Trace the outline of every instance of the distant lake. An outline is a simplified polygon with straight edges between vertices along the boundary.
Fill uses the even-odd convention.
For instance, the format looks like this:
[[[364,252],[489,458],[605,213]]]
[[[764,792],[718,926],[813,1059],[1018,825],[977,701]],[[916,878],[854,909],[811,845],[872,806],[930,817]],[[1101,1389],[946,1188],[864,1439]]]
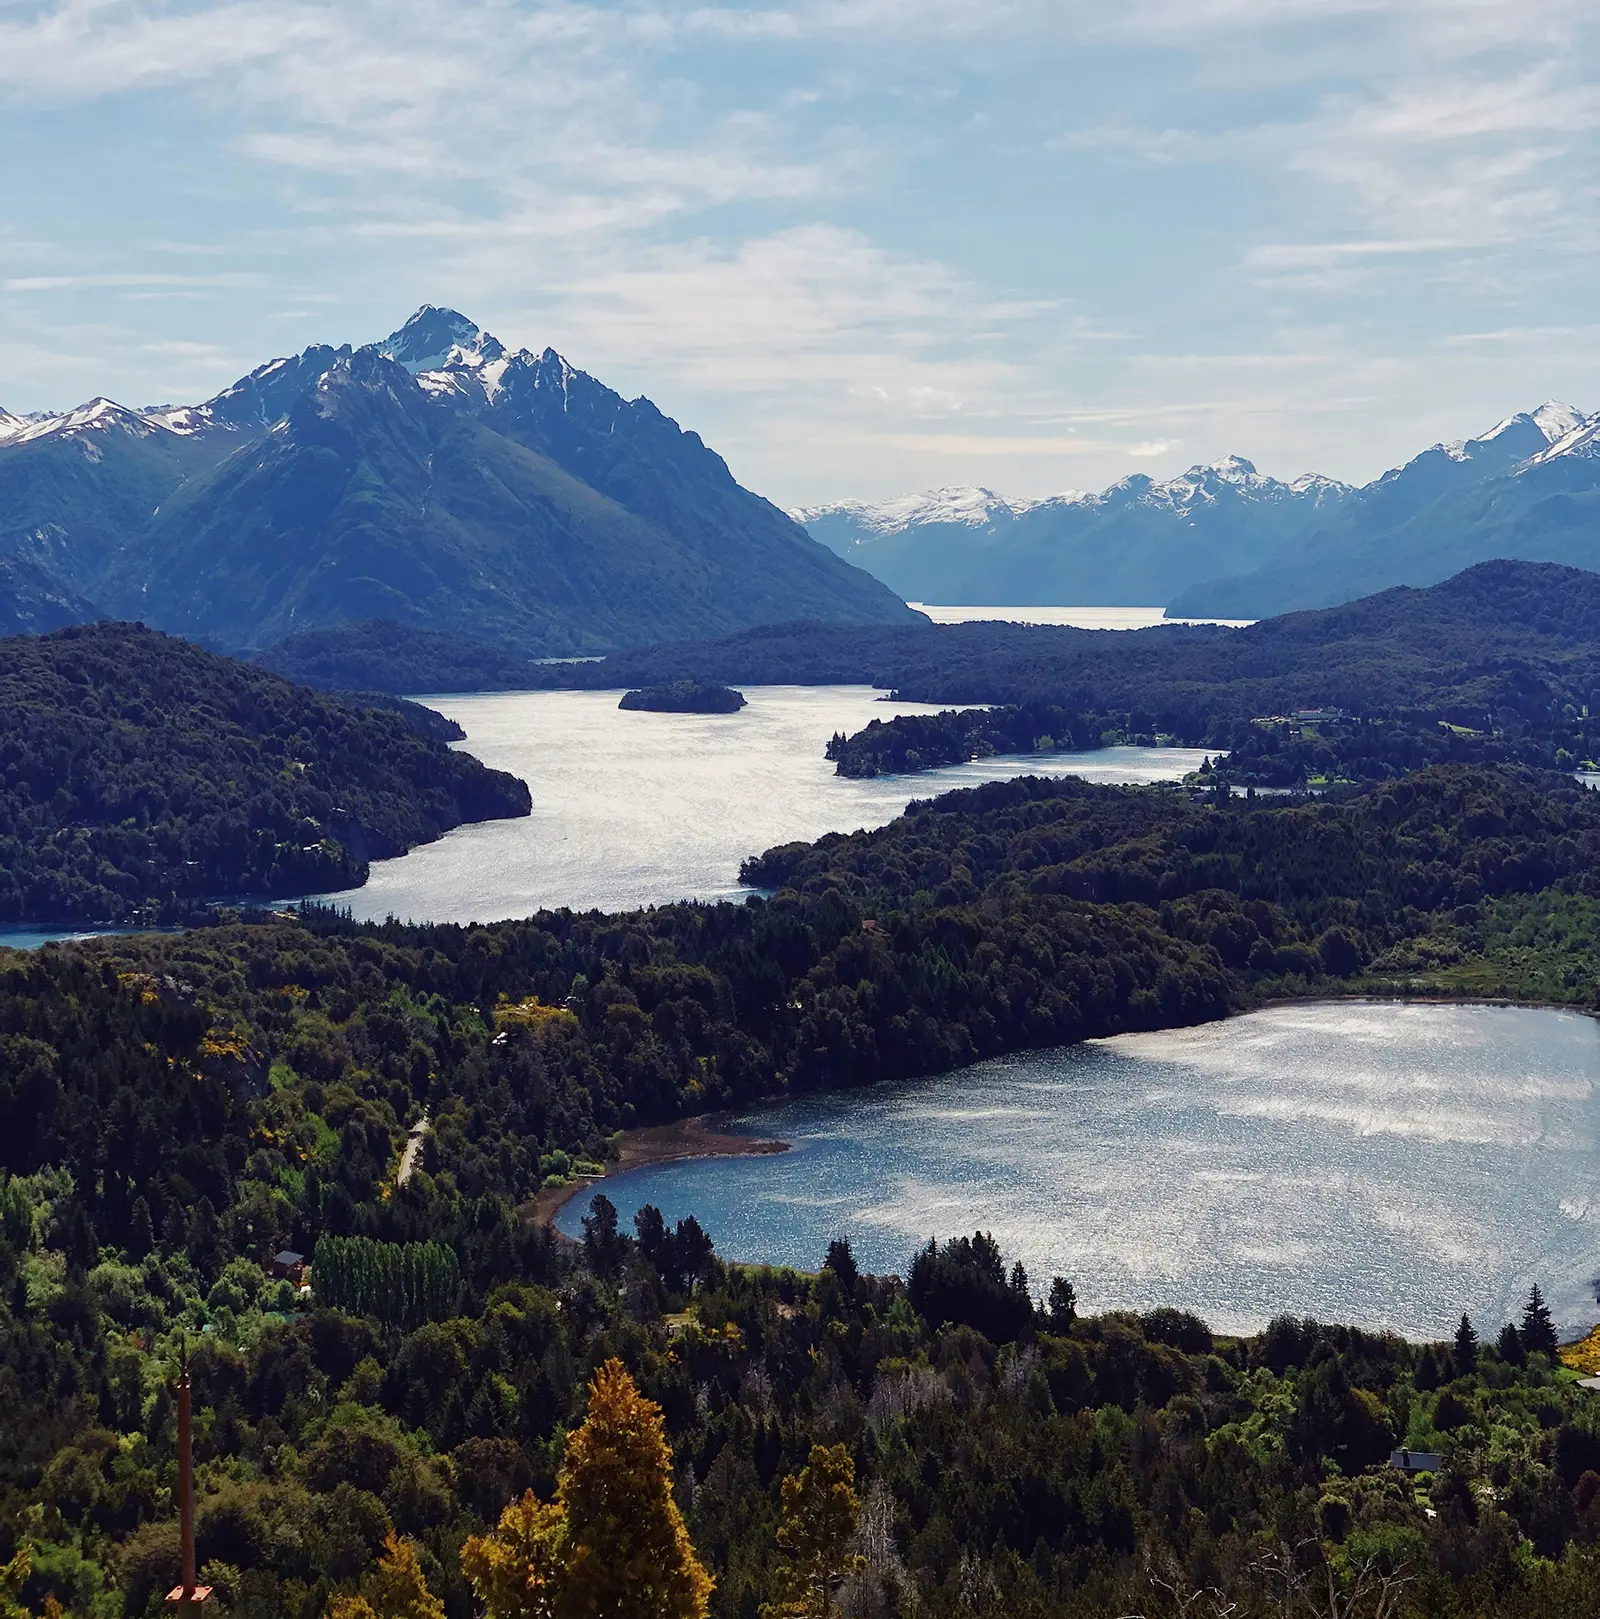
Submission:
[[[1221,1330],[1250,1330],[1285,1312],[1435,1338],[1449,1335],[1464,1308],[1490,1338],[1539,1282],[1564,1330],[1586,1330],[1597,1318],[1593,1281],[1600,1273],[1600,1025],[1583,1015],[1510,1008],[1349,1002],[1275,1008],[1199,1028],[1126,1036],[991,1061],[927,1081],[805,1099],[742,1119],[740,1128],[794,1143],[785,1155],[700,1161],[641,1170],[603,1184],[627,1222],[648,1201],[674,1220],[693,1212],[727,1258],[817,1267],[831,1237],[848,1233],[864,1269],[901,1272],[926,1239],[989,1229],[1043,1291],[1053,1273],[1073,1277],[1085,1309],[1189,1307]],[[592,1193],[563,1209],[559,1226],[576,1235]]]
[[[466,751],[529,782],[532,817],[464,827],[399,859],[375,863],[366,886],[330,897],[359,917],[469,922],[525,916],[543,907],[620,910],[681,899],[744,897],[736,876],[741,860],[779,843],[884,825],[915,798],[1029,773],[1123,783],[1175,780],[1200,766],[1203,750],[1115,748],[1089,753],[999,757],[921,774],[859,781],[838,777],[823,752],[833,731],[855,732],[874,719],[939,711],[938,705],[887,703],[870,687],[744,687],[750,706],[735,715],[677,715],[621,711],[618,691],[429,696],[420,699],[463,726]]]
[[[1135,630],[1165,624],[1218,624],[1235,628],[1245,627],[1256,621],[1201,618],[1167,619],[1162,607],[1007,606],[934,605],[911,601],[910,606],[928,616],[934,623],[1005,622],[1099,630]]]

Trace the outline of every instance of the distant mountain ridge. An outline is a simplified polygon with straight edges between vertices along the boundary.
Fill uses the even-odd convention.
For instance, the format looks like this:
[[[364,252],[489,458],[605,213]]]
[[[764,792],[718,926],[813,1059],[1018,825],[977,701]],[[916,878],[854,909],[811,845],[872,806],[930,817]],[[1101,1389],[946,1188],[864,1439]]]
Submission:
[[[1074,492],[1043,500],[1008,501],[985,489],[957,487],[875,503],[839,502],[795,513],[812,534],[913,600],[980,605],[1164,605],[1172,616],[1260,617],[1348,600],[1398,584],[1429,586],[1476,562],[1501,556],[1590,568],[1600,565],[1600,417],[1554,402],[1505,419],[1477,438],[1435,446],[1363,487],[1311,473],[1287,482],[1263,475],[1237,455],[1160,482],[1134,474],[1097,493]]]
[[[250,650],[294,634],[380,617],[418,631],[473,636],[523,656],[572,654],[798,618],[859,623],[908,621],[913,615],[881,582],[841,561],[782,512],[738,484],[722,459],[643,398],[628,402],[551,351],[512,351],[457,312],[426,305],[386,340],[359,348],[318,345],[262,366],[202,404],[131,410],[104,399],[56,416],[0,413],[0,554],[39,569],[67,596],[225,648]],[[6,582],[0,577],[0,619],[7,613]]]

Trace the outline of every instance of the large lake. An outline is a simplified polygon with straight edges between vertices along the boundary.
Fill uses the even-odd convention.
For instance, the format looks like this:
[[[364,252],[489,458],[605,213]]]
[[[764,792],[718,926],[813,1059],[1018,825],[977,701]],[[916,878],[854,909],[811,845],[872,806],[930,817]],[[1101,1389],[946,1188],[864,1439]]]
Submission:
[[[865,1268],[901,1272],[927,1238],[988,1228],[1042,1290],[1053,1273],[1073,1277],[1085,1308],[1184,1306],[1223,1330],[1249,1330],[1284,1312],[1394,1329],[1417,1339],[1447,1335],[1464,1309],[1492,1336],[1539,1281],[1564,1329],[1586,1330],[1596,1318],[1594,1279],[1600,1275],[1600,1025],[1581,1015],[1517,1009],[1346,1002],[1271,1009],[1200,1028],[1114,1038],[993,1061],[927,1081],[798,1101],[745,1119],[739,1127],[792,1142],[788,1154],[663,1165],[606,1181],[604,1188],[629,1222],[642,1203],[656,1203],[671,1220],[695,1213],[727,1257],[816,1268],[831,1236],[848,1234]],[[562,1209],[560,1228],[577,1235],[592,1192]]]
[[[1200,750],[1117,748],[1090,753],[996,758],[913,776],[854,781],[836,776],[823,751],[833,731],[855,732],[875,718],[940,711],[935,705],[891,704],[870,687],[745,687],[750,706],[731,716],[670,715],[619,710],[620,692],[556,692],[439,696],[419,699],[457,721],[468,734],[462,746],[490,765],[526,779],[534,801],[531,817],[462,828],[399,859],[374,864],[367,885],[332,897],[359,917],[468,922],[520,917],[546,906],[619,910],[684,898],[713,899],[744,896],[737,882],[739,862],[776,844],[884,825],[912,799],[1019,774],[1080,775],[1091,780],[1128,783],[1174,780],[1199,767]]]

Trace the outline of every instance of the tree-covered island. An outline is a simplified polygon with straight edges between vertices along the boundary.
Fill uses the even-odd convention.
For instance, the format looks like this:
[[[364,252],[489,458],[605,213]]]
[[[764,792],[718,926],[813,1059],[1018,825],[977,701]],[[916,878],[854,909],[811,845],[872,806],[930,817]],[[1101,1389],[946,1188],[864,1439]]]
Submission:
[[[624,710],[668,713],[717,714],[736,713],[748,704],[743,693],[713,682],[682,680],[627,691],[617,705]]]

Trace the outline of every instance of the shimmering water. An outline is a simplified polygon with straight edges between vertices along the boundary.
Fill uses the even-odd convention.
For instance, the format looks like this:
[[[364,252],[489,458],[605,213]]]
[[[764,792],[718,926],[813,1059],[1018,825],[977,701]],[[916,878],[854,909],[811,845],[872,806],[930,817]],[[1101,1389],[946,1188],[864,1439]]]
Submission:
[[[816,1267],[831,1236],[848,1233],[864,1267],[900,1271],[927,1238],[988,1228],[1042,1289],[1053,1273],[1073,1277],[1087,1309],[1180,1305],[1225,1330],[1253,1329],[1283,1311],[1397,1330],[1417,1338],[1447,1335],[1465,1308],[1485,1334],[1499,1330],[1538,1280],[1563,1327],[1587,1329],[1596,1318],[1593,1279],[1600,1275],[1600,1024],[1575,1014],[1505,1008],[1329,1003],[1267,1010],[1203,1028],[1121,1037],[988,1062],[930,1081],[794,1102],[743,1121],[741,1127],[794,1143],[782,1156],[700,1161],[639,1171],[604,1184],[625,1218],[652,1201],[673,1220],[694,1212],[729,1258]],[[588,1195],[562,1210],[561,1228],[577,1233]]]
[[[829,736],[903,713],[938,713],[936,705],[888,704],[870,687],[746,687],[749,707],[731,716],[671,715],[621,711],[618,692],[505,693],[423,698],[468,732],[463,747],[491,765],[526,779],[534,800],[532,817],[462,828],[397,860],[376,863],[366,886],[333,897],[359,917],[482,922],[526,915],[544,906],[619,910],[680,899],[743,896],[736,877],[741,860],[779,843],[885,824],[913,798],[1022,774],[1077,775],[1104,782],[1172,781],[1197,768],[1205,754],[1197,750],[1117,748],[1086,754],[996,758],[913,776],[857,781],[839,778],[823,755]]]

